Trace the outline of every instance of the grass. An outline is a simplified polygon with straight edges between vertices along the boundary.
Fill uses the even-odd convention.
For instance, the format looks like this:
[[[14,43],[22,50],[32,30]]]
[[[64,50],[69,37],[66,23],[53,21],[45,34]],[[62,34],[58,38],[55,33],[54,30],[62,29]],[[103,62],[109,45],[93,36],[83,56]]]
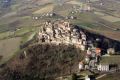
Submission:
[[[88,30],[90,30],[98,33],[105,36],[115,40],[120,40],[119,35],[118,35],[120,32],[114,31],[96,22],[99,21],[97,22],[102,21],[104,22],[106,20],[101,20],[98,15],[93,14],[90,12],[86,12],[88,13],[78,13],[74,15],[78,18],[75,20],[70,20],[70,22],[76,25],[79,25],[84,28]],[[111,23],[107,21],[105,23],[110,27],[116,27],[117,29],[117,26],[112,23]],[[72,15],[74,14],[70,14],[68,15]],[[119,29],[119,26],[118,27]],[[117,36],[114,36],[115,35]]]
[[[114,23],[120,26],[120,21],[118,21],[116,22]]]
[[[5,39],[9,37],[14,35],[14,32],[9,31],[7,32],[0,33],[0,40]]]
[[[16,31],[17,32],[9,32],[11,31],[5,32],[0,34],[0,39],[2,39],[0,42],[0,55],[3,55],[3,58],[1,62],[0,63],[0,64],[4,63],[10,59],[10,58],[14,56],[15,52],[16,54],[19,49],[20,44],[23,43],[24,43],[32,39],[36,33],[37,29],[34,27],[25,27],[21,29]],[[14,37],[17,36],[19,37]]]
[[[24,27],[19,29],[15,31],[9,31],[1,32],[0,35],[0,40],[6,39],[9,38],[18,36],[19,37],[20,36],[21,37],[30,32],[33,32],[37,30],[36,27],[29,26],[31,27]]]
[[[9,63],[9,70],[14,69],[12,70],[13,72],[16,71],[20,72],[19,71],[22,73],[20,75],[18,74],[20,76],[21,80],[28,80],[26,79],[36,80],[36,77],[39,80],[44,78],[48,80],[49,77],[49,80],[53,80],[55,78],[63,75],[67,75],[70,74],[70,69],[72,69],[72,72],[71,73],[75,72],[79,69],[76,66],[83,57],[84,56],[84,52],[83,54],[79,49],[72,45],[68,46],[67,46],[63,44],[59,45],[60,46],[49,44],[40,44],[33,46],[29,46],[27,50],[26,49],[27,56],[28,57],[23,59],[18,57],[21,55],[19,55],[15,58],[13,59],[11,63]],[[13,80],[14,79],[16,80],[16,74],[13,73],[10,77],[9,80]],[[6,69],[5,74],[4,73],[2,74],[7,76],[4,77],[7,79],[8,79],[8,75],[9,76],[11,72],[8,72]],[[23,76],[27,74],[30,73],[30,75],[28,76]],[[19,66],[19,68],[18,68],[15,66]],[[69,67],[71,64],[71,68]],[[6,71],[9,73],[7,74]],[[35,67],[34,68],[34,69],[31,68]],[[75,53],[77,54],[74,54]],[[36,67],[37,66],[39,67]],[[47,75],[44,75],[45,74]],[[37,75],[39,76],[36,76]],[[50,79],[51,78],[53,79]]]
[[[15,31],[15,32],[8,31],[6,32],[0,33],[0,40],[1,38],[0,45],[0,55],[3,55],[3,59],[1,60],[0,64],[4,63],[11,59],[17,52],[18,54],[20,44],[23,44],[28,41],[31,40],[39,29],[37,27],[33,27],[32,26],[28,27],[25,27]]]
[[[25,27],[18,29],[15,33],[16,36],[20,36],[25,34],[29,32],[35,31],[35,27],[29,26],[27,27]]]
[[[120,73],[116,73],[118,72],[111,74],[109,74],[106,76],[99,79],[97,80],[120,80],[120,76],[119,78]]]
[[[29,29],[25,28],[27,29],[23,28],[21,29],[16,31],[15,34],[17,36],[19,36],[29,32]]]
[[[78,1],[71,1],[67,2],[68,4],[79,5],[79,6],[83,4],[82,3]]]
[[[108,16],[110,15],[101,17],[103,19],[110,22],[116,22],[120,21],[120,18],[112,16]]]
[[[1,61],[0,60],[0,64],[1,64],[9,60],[19,48],[20,43],[21,39],[20,37],[16,37],[18,38],[13,38],[2,40],[0,42],[0,55],[4,56],[3,57]]]
[[[63,4],[62,6],[58,5],[55,6],[54,11],[55,13],[65,17],[69,15],[69,14],[72,10],[72,5],[70,4]]]
[[[99,16],[102,16],[100,17],[107,15],[105,13],[99,12],[98,13],[97,11],[93,13]]]
[[[54,4],[49,4],[44,7],[32,13],[35,14],[42,14],[52,12],[54,7]]]
[[[106,56],[102,57],[101,63],[104,64],[112,64],[113,63],[120,64],[120,60],[118,59],[120,59],[120,55],[113,55],[109,56]]]
[[[8,25],[7,24],[4,24],[0,25],[0,33],[3,32],[10,30],[9,29]]]
[[[31,40],[32,38],[33,40],[34,35],[35,37],[36,32],[29,32],[29,33],[23,36],[21,42],[23,44]]]

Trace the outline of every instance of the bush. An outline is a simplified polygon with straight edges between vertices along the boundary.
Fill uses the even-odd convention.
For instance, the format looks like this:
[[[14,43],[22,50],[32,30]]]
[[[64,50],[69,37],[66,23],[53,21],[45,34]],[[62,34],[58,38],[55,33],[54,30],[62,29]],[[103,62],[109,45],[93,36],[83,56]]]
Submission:
[[[9,70],[13,69],[15,70],[12,70],[12,77],[11,75],[12,79],[14,80],[13,78],[17,78],[15,77],[17,76],[21,78],[18,80],[27,80],[29,78],[30,78],[29,80],[42,80],[40,79],[49,80],[47,79],[52,80],[54,80],[54,78],[65,75],[69,75],[71,70],[71,73],[75,73],[73,72],[77,71],[76,66],[78,65],[79,61],[80,60],[82,59],[84,55],[79,49],[72,45],[67,46],[63,44],[59,45],[45,44],[38,44],[40,45],[31,46],[26,50],[25,50],[27,54],[27,58],[21,59],[19,58],[21,57],[15,58],[12,62],[12,66],[10,62],[9,64]],[[11,73],[6,74],[8,75],[4,74],[2,75],[6,75],[6,77],[4,77],[8,79],[11,74]],[[13,73],[17,71],[17,72],[21,74],[19,75],[17,75]],[[77,75],[73,75],[73,80],[75,80],[76,76]],[[15,68],[13,68],[13,65],[17,67]],[[14,62],[15,60],[15,64]]]
[[[77,80],[77,76],[74,72],[72,75],[72,80]]]

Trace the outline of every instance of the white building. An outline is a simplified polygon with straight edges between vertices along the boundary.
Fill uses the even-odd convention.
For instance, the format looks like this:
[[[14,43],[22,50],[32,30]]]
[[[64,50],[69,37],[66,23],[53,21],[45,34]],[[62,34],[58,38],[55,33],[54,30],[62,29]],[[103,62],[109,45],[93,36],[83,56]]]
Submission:
[[[87,76],[89,75],[85,76],[85,80],[91,80],[89,76]]]
[[[82,61],[80,62],[79,63],[79,70],[83,70],[84,69],[84,65]]]
[[[91,48],[88,48],[87,53],[87,55],[91,55],[92,53],[93,52],[89,49]]]
[[[115,49],[113,48],[109,48],[108,50],[107,48],[107,53],[110,54],[115,54]]]
[[[38,20],[40,18],[37,17],[33,17],[34,20]]]
[[[98,70],[101,71],[105,71],[106,72],[110,70],[109,67],[109,65],[105,64],[99,64],[97,67]]]
[[[88,63],[89,63],[90,59],[87,55],[85,58],[85,62]]]
[[[49,21],[48,21],[46,22],[45,22],[44,26],[41,32],[38,33],[38,39],[41,40],[41,39],[47,42],[51,42],[55,41],[57,44],[57,42],[60,43],[70,44],[74,45],[78,47],[83,51],[87,50],[86,49],[87,44],[88,44],[86,40],[86,36],[87,37],[84,32],[78,30],[77,28],[73,27],[70,26],[69,22],[63,22],[65,21],[57,22],[53,24]],[[80,38],[81,35],[81,40]]]
[[[87,46],[81,45],[80,44],[80,49],[83,51],[85,51],[86,47]]]

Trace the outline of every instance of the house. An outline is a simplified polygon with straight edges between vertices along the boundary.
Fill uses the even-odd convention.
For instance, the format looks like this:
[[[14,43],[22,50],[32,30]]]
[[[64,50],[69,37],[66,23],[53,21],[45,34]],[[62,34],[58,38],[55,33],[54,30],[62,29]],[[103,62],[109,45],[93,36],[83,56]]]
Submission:
[[[82,39],[79,39],[79,43],[81,46],[82,42]]]
[[[95,77],[95,75],[90,73],[86,75],[84,80],[96,80]]]
[[[97,67],[98,70],[101,71],[108,72],[110,70],[109,65],[110,64],[99,64]]]
[[[92,40],[88,40],[87,43],[90,48],[93,48],[94,46],[93,41]]]
[[[101,48],[96,48],[95,51],[97,56],[101,56]]]
[[[89,75],[85,76],[85,80],[91,80],[89,76],[87,76]]]
[[[88,64],[90,60],[90,57],[88,56],[85,57],[85,62]]]
[[[36,16],[32,18],[35,20],[38,20],[40,18]]]
[[[77,17],[71,16],[70,15],[70,19],[77,19]]]
[[[39,40],[42,40],[42,42],[51,42],[55,41],[57,44],[57,42],[60,43],[70,44],[74,45],[79,48],[83,51],[87,50],[86,49],[87,44],[88,44],[86,40],[86,36],[87,37],[84,32],[80,31],[75,27],[73,27],[75,26],[71,27],[72,25],[69,24],[71,23],[64,21],[59,21],[55,23],[50,22],[52,21],[48,21],[46,22],[45,23],[43,28],[42,26],[42,30],[37,34],[39,34],[38,37]],[[82,39],[81,37],[82,34]]]
[[[67,17],[66,15],[65,19],[69,19],[68,15]]]
[[[28,52],[24,51],[24,56],[27,57],[27,53]]]
[[[115,54],[115,49],[114,48],[111,48],[107,49],[107,54]]]
[[[47,33],[49,34],[53,34],[53,32],[51,28],[47,27],[46,30]]]
[[[82,60],[80,63],[79,61],[79,69],[80,71],[84,69],[84,64]]]
[[[93,50],[91,56],[94,60],[96,58],[96,54]]]
[[[70,42],[70,37],[68,35],[66,38],[67,43],[68,42]]]
[[[87,41],[83,40],[83,45],[87,45]]]
[[[85,34],[81,34],[82,39],[86,41],[86,35]]]
[[[52,17],[56,15],[55,13],[49,13],[49,16]]]
[[[96,61],[94,60],[90,60],[89,64],[90,68],[95,68],[96,64]]]
[[[87,55],[91,55],[92,53],[91,49],[89,48],[88,47],[87,54]]]
[[[85,64],[85,70],[89,70],[89,65],[87,64]]]
[[[85,51],[86,47],[85,45],[80,45],[80,49],[83,51]]]

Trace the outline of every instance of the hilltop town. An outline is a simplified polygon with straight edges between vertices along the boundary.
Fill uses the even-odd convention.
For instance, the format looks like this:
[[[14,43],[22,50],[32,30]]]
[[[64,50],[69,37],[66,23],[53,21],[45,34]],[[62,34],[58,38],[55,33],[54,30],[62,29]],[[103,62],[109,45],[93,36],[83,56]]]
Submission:
[[[48,21],[44,22],[42,26],[37,34],[37,38],[39,43],[46,43],[52,45],[52,44],[59,45],[63,44],[64,45],[73,45],[77,48],[80,49],[80,50],[85,52],[84,55],[85,55],[83,59],[80,61],[79,61],[78,65],[77,65],[80,72],[83,71],[89,70],[94,72],[95,71],[96,73],[96,70],[102,72],[109,72],[115,70],[115,71],[118,70],[118,64],[114,63],[109,63],[105,64],[101,63],[102,57],[106,55],[112,55],[116,54],[116,49],[112,47],[108,47],[105,49],[101,47],[95,46],[95,40],[97,44],[101,44],[102,38],[97,37],[97,39],[96,37],[94,41],[92,38],[89,37],[95,37],[93,36],[88,36],[88,33],[87,33],[83,30],[76,26],[72,24],[68,21],[63,20],[59,20],[57,21]],[[106,52],[106,54],[103,53]],[[104,41],[103,43],[105,44]],[[76,54],[75,52],[74,54]],[[87,78],[89,78],[88,76]],[[105,50],[107,51],[104,51]]]
[[[120,0],[0,0],[0,80],[119,80],[120,76],[119,70],[120,70],[120,30]]]
[[[62,20],[60,21],[53,22],[49,21],[45,22],[42,28],[40,29],[42,30],[39,30],[38,34],[37,38],[38,36],[38,41],[42,42],[43,43],[54,44],[58,45],[60,44],[69,45],[73,45],[77,47],[75,48],[79,48],[82,51],[86,51],[86,53],[84,58],[81,62],[80,60],[79,66],[78,64],[80,70],[92,70],[105,71],[109,71],[110,69],[110,65],[106,64],[102,64],[102,66],[100,62],[102,55],[103,57],[103,49],[99,47],[97,47],[95,46],[93,41],[95,40],[89,40],[91,39],[87,38],[87,34],[81,29],[80,29],[74,25],[73,25],[66,21]],[[107,54],[114,54],[116,53],[114,48],[111,47],[106,50]],[[96,41],[100,42],[98,41],[102,40],[100,38],[96,38]],[[118,64],[113,64],[111,65],[116,65],[115,67],[117,67],[117,65]]]
[[[83,31],[76,28],[68,22],[63,21],[59,21],[54,23],[49,22],[45,22],[44,26],[42,28],[42,32],[41,30],[38,34],[38,39],[43,42],[50,43],[60,44],[64,44],[69,45],[69,44],[74,45],[84,51],[86,49],[87,43],[87,39],[86,35]]]

